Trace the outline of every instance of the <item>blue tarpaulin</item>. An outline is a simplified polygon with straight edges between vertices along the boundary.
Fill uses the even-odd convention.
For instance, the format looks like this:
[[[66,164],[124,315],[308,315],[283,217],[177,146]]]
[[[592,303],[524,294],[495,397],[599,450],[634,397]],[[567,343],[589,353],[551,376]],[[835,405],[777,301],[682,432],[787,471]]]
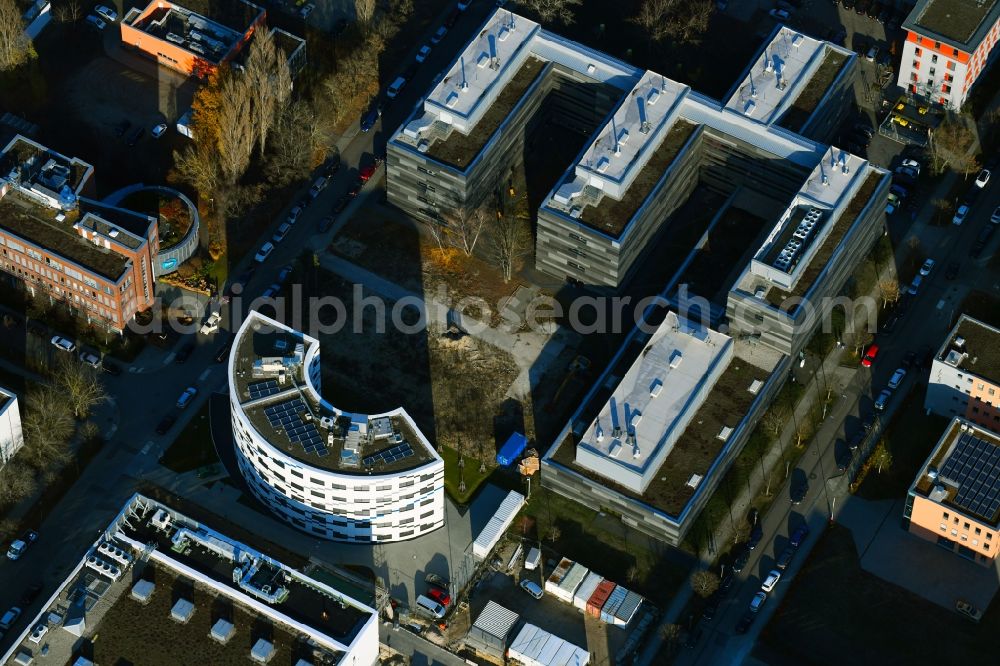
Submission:
[[[512,465],[517,458],[523,453],[527,446],[527,438],[522,433],[513,432],[496,456],[497,463],[505,467]]]

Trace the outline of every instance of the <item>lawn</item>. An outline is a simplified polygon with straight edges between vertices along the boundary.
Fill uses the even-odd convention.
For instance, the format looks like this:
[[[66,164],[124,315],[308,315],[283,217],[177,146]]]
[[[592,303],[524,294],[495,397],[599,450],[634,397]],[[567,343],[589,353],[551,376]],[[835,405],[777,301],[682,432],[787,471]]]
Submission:
[[[616,515],[601,512],[559,495],[533,483],[530,499],[511,530],[519,536],[537,539],[541,537],[545,558],[568,557],[645,596],[658,605],[665,605],[693,566],[693,560],[690,556],[651,537],[647,537],[627,526]]]
[[[207,401],[195,416],[178,436],[162,457],[161,464],[177,473],[184,473],[206,465],[219,464],[219,460],[215,450],[210,430],[209,411],[209,405]]]
[[[439,452],[445,462],[445,488],[448,493],[457,504],[464,505],[468,503],[477,490],[490,476],[494,468],[493,463],[488,463],[485,473],[480,473],[480,460],[466,456],[464,469],[458,466],[458,451],[450,447],[441,446]],[[464,492],[459,490],[459,486],[464,474],[466,488]]]
[[[765,628],[754,654],[761,662],[776,664],[844,664],[882,666],[889,664],[924,664],[996,663],[996,635],[1000,629],[1000,606],[994,601],[978,625],[861,569],[852,536],[846,528],[834,524],[820,539],[772,620]]]
[[[878,474],[875,469],[871,470],[855,494],[869,500],[897,499],[904,496],[918,471],[937,442],[950,419],[936,415],[927,415],[923,407],[924,390],[922,384],[909,393],[883,436],[893,458],[892,466]]]

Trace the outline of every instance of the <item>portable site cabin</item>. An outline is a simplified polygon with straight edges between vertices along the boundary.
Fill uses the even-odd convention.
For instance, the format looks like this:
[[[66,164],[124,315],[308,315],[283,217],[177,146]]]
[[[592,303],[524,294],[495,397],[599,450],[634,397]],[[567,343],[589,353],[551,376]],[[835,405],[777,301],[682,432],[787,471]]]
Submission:
[[[524,496],[515,491],[510,491],[498,508],[494,515],[473,542],[473,554],[480,559],[485,559],[509,527],[525,502]]]
[[[599,574],[591,571],[577,589],[572,600],[575,607],[581,610],[585,610],[587,603],[603,579]]]
[[[508,658],[527,666],[585,666],[589,663],[590,655],[588,651],[543,630],[531,624],[525,624],[512,643],[508,653]]]
[[[502,660],[512,630],[519,620],[519,615],[491,600],[479,615],[470,629],[465,640],[466,646],[480,654],[486,655]]]

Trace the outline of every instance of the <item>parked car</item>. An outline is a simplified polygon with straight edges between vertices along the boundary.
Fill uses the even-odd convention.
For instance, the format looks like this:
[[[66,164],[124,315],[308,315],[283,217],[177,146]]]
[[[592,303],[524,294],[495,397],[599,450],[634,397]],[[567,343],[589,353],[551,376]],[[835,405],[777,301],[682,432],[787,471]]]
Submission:
[[[779,581],[782,574],[780,570],[775,569],[769,572],[762,583],[761,588],[762,592],[771,593]]]
[[[294,225],[300,216],[304,209],[304,205],[300,204],[297,204],[291,208],[285,221],[289,224]]]
[[[961,225],[965,220],[969,212],[969,205],[965,204],[961,204],[957,210],[952,220],[954,225]]]
[[[990,179],[991,173],[988,169],[982,169],[977,176],[975,181],[975,185],[980,188],[985,188],[988,183]]]
[[[212,312],[203,324],[199,332],[204,335],[208,335],[218,330],[221,320],[221,313],[217,311],[216,312]]]
[[[374,126],[380,117],[381,115],[381,106],[373,103],[361,118],[360,125],[361,132],[369,132]]]
[[[874,403],[874,408],[879,411],[884,411],[890,399],[892,394],[891,390],[887,389],[883,389],[879,395],[876,399]]]
[[[160,435],[165,435],[172,427],[176,421],[176,417],[171,414],[168,414],[160,421],[156,427],[155,432]]]
[[[118,17],[117,11],[114,9],[103,5],[99,5],[94,8],[94,13],[96,14],[106,21],[112,23],[116,21]]]
[[[929,276],[935,264],[935,260],[928,258],[923,264],[920,269],[919,272],[921,276]]]
[[[81,362],[91,367],[96,369],[100,367],[101,361],[100,357],[91,352],[81,351],[78,357]]]
[[[178,350],[174,359],[176,364],[184,364],[188,359],[195,349],[195,345],[192,343],[186,343]]]
[[[901,207],[902,201],[897,195],[893,193],[889,193],[887,197],[886,214],[889,215],[893,214]]]
[[[758,613],[766,601],[767,599],[767,593],[763,591],[758,591],[755,595],[752,600],[749,607],[750,612],[754,613]]]
[[[335,216],[340,214],[351,200],[351,196],[345,194],[340,197],[331,208],[331,213]]]
[[[916,296],[918,294],[923,278],[923,274],[918,274],[913,279],[911,283],[907,289],[907,293],[912,296]]]
[[[865,439],[867,431],[864,429],[854,431],[847,441],[848,450],[853,451],[857,450]]]
[[[274,249],[274,245],[270,242],[265,242],[258,251],[254,257],[255,261],[259,263],[263,263],[267,259]]]
[[[287,222],[283,222],[278,228],[272,237],[272,243],[276,244],[282,242],[290,231],[291,227]]]
[[[740,620],[735,627],[735,633],[739,635],[745,634],[749,629],[753,622],[756,614],[748,611]]]
[[[449,29],[453,28],[461,14],[462,10],[461,7],[461,3],[459,3],[459,6],[452,10],[446,18],[443,24]]]
[[[28,587],[22,595],[19,602],[22,607],[26,607],[32,604],[42,591],[43,588],[41,584],[35,583]]]
[[[907,371],[903,368],[898,368],[894,373],[888,382],[888,386],[890,389],[894,389],[898,388],[904,379]]]
[[[15,606],[9,609],[0,619],[0,631],[6,631],[11,628],[21,615],[21,609]]]
[[[38,535],[35,531],[29,530],[19,538],[14,540],[11,544],[6,554],[7,558],[13,561],[20,559],[27,550],[38,538]]]
[[[300,18],[305,19],[314,11],[315,5],[311,3],[307,3],[300,8],[298,14]]]
[[[809,528],[804,524],[802,524],[793,531],[790,537],[789,542],[792,547],[797,548],[801,545],[804,540],[809,533]]]
[[[533,581],[525,579],[521,581],[520,586],[523,590],[532,596],[536,599],[541,599],[544,594],[543,590],[538,584]]]
[[[198,393],[197,389],[194,387],[189,387],[183,391],[183,392],[177,401],[176,406],[179,409],[185,409]]]
[[[286,281],[293,271],[292,265],[286,264],[280,268],[276,279],[279,284],[282,284]]]
[[[260,298],[267,299],[275,297],[281,290],[281,286],[277,284],[271,284],[261,293]]]
[[[982,611],[971,604],[963,600],[956,600],[956,611],[961,614],[978,623],[982,616]]]
[[[442,619],[446,613],[445,607],[433,600],[423,595],[419,595],[416,600],[416,604],[417,608],[427,613],[436,619]]]
[[[789,499],[794,506],[800,504],[805,498],[808,492],[808,483],[804,481],[800,481],[791,485]]]
[[[418,63],[422,63],[430,56],[431,49],[428,45],[422,45],[416,54],[415,59]]]
[[[703,609],[702,618],[707,621],[711,621],[717,612],[721,602],[721,597],[717,592],[709,598]]]
[[[106,23],[100,18],[92,14],[86,17],[85,21],[88,27],[98,31],[102,31],[106,28]]]
[[[922,167],[921,163],[914,159],[910,158],[902,159],[901,166],[912,170],[919,176]]]
[[[835,459],[839,473],[846,472],[853,458],[853,457],[849,449],[835,454]],[[779,566],[780,568],[780,561]]]
[[[753,551],[763,538],[763,530],[760,524],[758,523],[751,528],[749,539],[747,543],[747,548]]]
[[[73,353],[76,349],[76,344],[66,338],[56,335],[51,338],[50,343],[61,351]]]
[[[153,127],[151,131],[151,137],[159,139],[167,130],[169,126],[165,123],[160,123]]]
[[[780,21],[788,21],[790,17],[789,12],[783,9],[771,9],[768,14],[774,19]]]
[[[861,365],[864,367],[871,367],[875,361],[877,357],[879,350],[879,346],[874,344],[869,346],[863,358],[862,357]]]
[[[440,26],[437,30],[431,37],[431,42],[435,45],[439,44],[444,38],[448,32],[448,28],[445,26]]]
[[[216,363],[222,363],[227,360],[232,344],[231,337],[221,346],[220,346],[215,355],[214,359]]]
[[[321,176],[316,178],[308,193],[310,199],[315,200],[325,188],[329,181],[329,177]]]
[[[405,85],[407,81],[404,77],[400,76],[393,81],[386,90],[386,97],[390,99],[397,97],[399,93]]]
[[[427,592],[427,596],[436,601],[446,608],[450,605],[452,600],[449,594],[445,591],[436,587],[430,587]]]
[[[376,164],[372,163],[365,166],[359,171],[359,178],[361,182],[367,182],[375,173],[377,168]]]

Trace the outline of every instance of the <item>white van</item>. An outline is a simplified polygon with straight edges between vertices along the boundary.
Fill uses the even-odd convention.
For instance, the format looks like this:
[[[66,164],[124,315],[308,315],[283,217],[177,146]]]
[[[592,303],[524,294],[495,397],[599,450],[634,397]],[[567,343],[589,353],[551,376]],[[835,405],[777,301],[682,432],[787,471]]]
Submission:
[[[391,99],[396,97],[404,86],[407,80],[401,76],[397,77],[387,89],[386,96]]]
[[[417,607],[433,616],[436,619],[442,619],[446,613],[444,606],[424,595],[419,595],[416,600]]]
[[[531,571],[535,570],[539,565],[541,556],[540,552],[537,548],[531,547],[525,559],[524,566],[525,569]]]

